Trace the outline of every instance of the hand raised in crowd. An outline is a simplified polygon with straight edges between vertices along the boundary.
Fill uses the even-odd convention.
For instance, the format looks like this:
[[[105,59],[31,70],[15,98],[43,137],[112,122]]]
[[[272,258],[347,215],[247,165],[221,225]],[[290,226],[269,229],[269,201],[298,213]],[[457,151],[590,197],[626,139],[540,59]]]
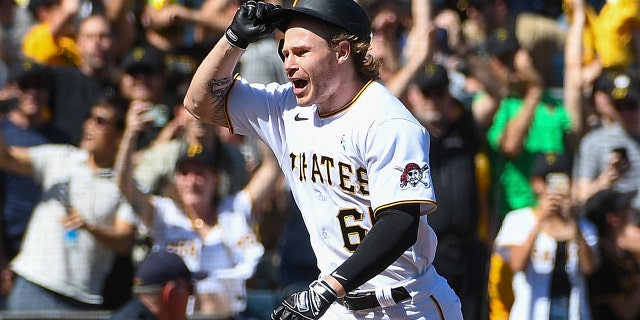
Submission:
[[[626,171],[630,169],[630,163],[628,159],[622,154],[620,152],[612,151],[609,156],[607,164],[604,171],[599,175],[597,179],[599,184],[603,189],[611,187],[613,183],[614,183],[623,176]]]
[[[145,129],[147,125],[153,121],[153,117],[148,113],[152,107],[152,103],[136,100],[135,100],[130,103],[129,110],[127,114],[126,123],[127,129],[129,129],[137,131],[141,131]]]
[[[540,222],[542,222],[547,218],[553,215],[559,216],[563,218],[576,218],[574,211],[572,208],[571,196],[566,192],[562,191],[549,191],[549,190],[539,196],[539,204],[537,212],[537,216]]]
[[[170,4],[158,9],[153,10],[149,10],[147,17],[148,18],[147,23],[156,27],[168,27],[177,22],[186,10],[182,5]]]
[[[389,10],[381,10],[373,19],[371,22],[371,26],[373,30],[382,36],[389,38],[395,38],[397,30],[395,24],[399,23],[397,15],[393,12]]]
[[[539,201],[539,205],[536,214],[540,223],[544,223],[547,218],[555,214],[559,214],[562,210],[562,202],[561,195],[547,193],[540,196]]]
[[[21,91],[18,86],[13,84],[9,84],[0,90],[0,101],[5,101],[18,98],[21,94]]]
[[[537,93],[541,95],[544,86],[543,79],[539,71],[534,67],[533,60],[529,52],[521,49],[516,52],[513,59],[513,67],[514,71],[510,80],[514,90],[520,94],[523,95],[532,89],[537,89]]]
[[[187,125],[187,121],[192,116],[186,112],[175,112],[173,118],[167,122],[167,123],[158,134],[154,140],[152,145],[159,145],[170,141],[180,136],[183,132]],[[182,107],[179,108],[183,109]]]

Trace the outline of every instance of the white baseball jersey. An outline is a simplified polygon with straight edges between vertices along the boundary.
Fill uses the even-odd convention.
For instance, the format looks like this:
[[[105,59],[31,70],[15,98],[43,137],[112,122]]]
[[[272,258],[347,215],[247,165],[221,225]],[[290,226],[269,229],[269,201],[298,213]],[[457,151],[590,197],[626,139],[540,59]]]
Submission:
[[[264,247],[257,239],[247,222],[247,218],[252,208],[250,197],[246,192],[241,191],[224,199],[218,207],[218,222],[208,234],[205,239],[201,238],[193,227],[192,222],[176,204],[169,198],[154,196],[153,200],[156,210],[152,231],[154,242],[154,249],[164,248],[174,252],[181,256],[190,270],[207,272],[210,276],[197,282],[196,291],[200,293],[224,293],[233,302],[232,311],[237,312],[244,310],[246,303],[245,281],[252,276],[264,251]]]
[[[530,259],[526,269],[515,274],[513,280],[513,287],[515,300],[510,311],[510,319],[549,319],[549,294],[557,247],[557,241],[552,237],[544,232],[540,232],[535,240]],[[569,319],[590,319],[590,314],[585,276],[580,270],[578,248],[578,244],[573,240],[568,243],[567,252],[567,261],[564,267],[571,284],[569,307]],[[499,249],[523,245],[529,236],[537,221],[534,210],[529,207],[511,211],[506,215],[496,238],[495,244]],[[580,231],[593,252],[597,252],[598,237],[596,227],[586,219],[580,217],[578,221]]]
[[[304,107],[298,106],[290,84],[249,84],[243,79],[237,78],[227,98],[227,111],[231,130],[236,133],[258,137],[272,148],[284,172],[309,231],[312,246],[318,259],[318,266],[323,275],[331,272],[352,254],[372,227],[376,211],[392,205],[412,202],[421,204],[422,215],[417,242],[386,270],[363,285],[360,289],[370,289],[380,286],[399,285],[422,274],[433,262],[437,240],[434,233],[427,223],[426,214],[437,208],[429,170],[429,136],[426,130],[386,88],[377,82],[369,82],[349,104],[334,114],[320,115],[316,106]]]

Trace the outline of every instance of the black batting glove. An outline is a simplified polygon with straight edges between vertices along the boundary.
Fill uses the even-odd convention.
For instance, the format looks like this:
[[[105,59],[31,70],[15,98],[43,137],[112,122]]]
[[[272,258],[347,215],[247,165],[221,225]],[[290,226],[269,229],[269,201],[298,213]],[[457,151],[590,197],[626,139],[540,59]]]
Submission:
[[[280,7],[271,3],[267,3],[260,1],[249,0],[243,2],[236,12],[232,22],[225,32],[226,39],[231,44],[242,49],[246,49],[249,44],[265,37],[272,33],[276,26],[274,22],[269,19],[273,13],[280,9]]]
[[[282,302],[273,312],[271,316],[271,320],[310,320],[319,319],[327,310],[333,302],[337,300],[337,294],[333,288],[324,280],[311,282],[308,290],[295,293]]]

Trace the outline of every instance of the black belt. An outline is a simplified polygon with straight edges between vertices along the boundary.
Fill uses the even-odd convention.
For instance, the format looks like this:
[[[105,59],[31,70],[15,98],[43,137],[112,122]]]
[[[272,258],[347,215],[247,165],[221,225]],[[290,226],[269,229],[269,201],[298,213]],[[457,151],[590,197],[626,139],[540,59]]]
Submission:
[[[366,292],[348,293],[345,297],[338,301],[349,310],[355,311],[369,309],[373,308],[380,307],[380,303],[376,297],[375,291]],[[412,297],[404,287],[397,287],[390,290],[393,299],[395,303],[399,303]]]

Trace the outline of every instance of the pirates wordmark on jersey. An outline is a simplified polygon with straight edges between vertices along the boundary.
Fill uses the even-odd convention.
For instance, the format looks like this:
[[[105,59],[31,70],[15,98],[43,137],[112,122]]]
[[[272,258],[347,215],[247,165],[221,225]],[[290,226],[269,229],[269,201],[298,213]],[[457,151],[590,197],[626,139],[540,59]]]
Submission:
[[[338,177],[338,185],[341,190],[351,193],[358,193],[364,196],[369,195],[368,186],[368,177],[366,169],[361,167],[355,168],[351,165],[334,159],[328,156],[312,154],[311,161],[307,161],[306,154],[302,153],[298,155],[290,152],[290,156],[292,167],[292,171],[296,172],[300,182],[305,182],[309,180],[314,183],[328,184],[330,186],[334,185],[332,174]],[[420,186],[427,188],[430,186],[428,173],[429,167],[427,163],[422,166],[412,162],[403,167],[397,166],[394,168],[401,172],[399,179],[399,184],[402,189],[413,188]]]
[[[337,183],[340,189],[349,193],[358,193],[364,196],[369,196],[367,170],[361,167],[356,168],[352,165],[341,161],[337,161],[331,157],[322,155],[312,154],[310,161],[308,161],[305,153],[298,154],[290,153],[290,157],[292,166],[292,171],[296,173],[300,182],[310,181],[314,183],[326,184],[330,186],[334,185],[333,177],[337,177]]]

